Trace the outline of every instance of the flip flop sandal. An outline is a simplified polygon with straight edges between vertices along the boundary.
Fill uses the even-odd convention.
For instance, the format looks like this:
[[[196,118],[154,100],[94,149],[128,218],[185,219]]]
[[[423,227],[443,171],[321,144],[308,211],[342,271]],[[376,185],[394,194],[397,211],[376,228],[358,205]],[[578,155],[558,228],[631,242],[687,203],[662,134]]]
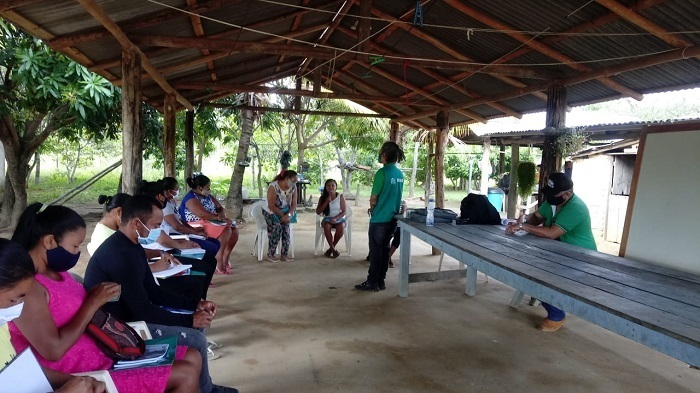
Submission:
[[[334,250],[331,256],[331,258],[335,258],[334,259],[340,256],[340,253],[336,250],[335,252]]]
[[[332,257],[333,250],[329,248],[324,254],[326,257]]]

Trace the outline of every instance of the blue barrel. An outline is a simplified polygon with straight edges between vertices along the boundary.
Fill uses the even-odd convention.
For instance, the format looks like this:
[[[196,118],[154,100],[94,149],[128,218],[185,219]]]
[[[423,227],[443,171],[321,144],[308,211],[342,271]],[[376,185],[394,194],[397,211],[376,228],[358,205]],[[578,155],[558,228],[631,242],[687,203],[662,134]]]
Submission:
[[[499,212],[502,211],[505,192],[501,189],[496,187],[488,188],[487,197],[489,201]]]

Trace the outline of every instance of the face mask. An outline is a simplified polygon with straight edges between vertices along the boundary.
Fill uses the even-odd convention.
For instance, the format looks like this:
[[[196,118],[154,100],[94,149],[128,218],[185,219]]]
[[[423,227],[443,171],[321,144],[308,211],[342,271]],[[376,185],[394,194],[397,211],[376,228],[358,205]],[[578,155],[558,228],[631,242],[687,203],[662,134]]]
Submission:
[[[137,230],[138,240],[139,244],[146,245],[151,244],[156,242],[160,235],[162,230],[162,228],[148,229],[139,219],[139,221],[145,228],[149,230],[149,234],[145,237],[141,237],[138,233],[138,231]]]
[[[211,190],[202,190],[201,193],[201,195],[205,196],[209,196],[211,194]]]
[[[547,199],[546,199],[549,204],[553,206],[557,206],[562,204],[565,202],[565,198],[562,196],[557,197],[553,196],[548,196]]]
[[[179,190],[178,190],[174,192],[171,197],[173,199],[178,198],[179,194]]]
[[[291,180],[288,180],[287,182],[287,186],[288,188],[292,188],[295,184],[295,182]]]
[[[53,249],[47,251],[47,264],[50,269],[56,272],[64,272],[69,270],[74,267],[77,263],[80,256],[80,252],[73,254],[68,251],[59,245],[59,246]]]
[[[11,307],[3,309],[0,309],[0,326],[4,325],[19,317],[22,311],[24,303],[22,302]]]

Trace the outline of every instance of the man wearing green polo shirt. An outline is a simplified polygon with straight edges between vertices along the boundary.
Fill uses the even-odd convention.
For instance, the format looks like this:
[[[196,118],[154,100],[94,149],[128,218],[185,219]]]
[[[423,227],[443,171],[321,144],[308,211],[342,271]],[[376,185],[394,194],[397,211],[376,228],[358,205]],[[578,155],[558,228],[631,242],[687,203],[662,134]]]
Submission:
[[[521,223],[511,225],[506,228],[506,233],[511,234],[519,230],[523,230],[536,236],[552,239],[593,250],[597,249],[591,228],[591,221],[590,214],[586,205],[573,191],[573,182],[565,173],[552,173],[542,191],[545,196],[546,200],[535,213],[521,217]],[[540,331],[549,332],[556,331],[563,325],[565,317],[564,311],[546,303],[541,303],[548,313],[547,317],[539,327]]]
[[[384,165],[375,175],[370,200],[370,207],[369,211],[371,216],[368,234],[369,240],[369,251],[370,265],[366,282],[354,286],[358,290],[375,292],[385,289],[385,279],[388,268],[389,260],[390,241],[397,225],[394,215],[399,213],[401,206],[404,177],[402,172],[396,167],[396,163],[403,161],[405,157],[401,148],[395,142],[385,142],[379,152],[379,161]]]

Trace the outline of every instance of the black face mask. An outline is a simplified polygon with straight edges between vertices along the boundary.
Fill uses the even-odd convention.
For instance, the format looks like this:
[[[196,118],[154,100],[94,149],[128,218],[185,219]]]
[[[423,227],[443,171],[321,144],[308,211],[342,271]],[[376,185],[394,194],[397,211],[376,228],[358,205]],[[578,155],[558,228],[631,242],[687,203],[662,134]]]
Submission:
[[[565,198],[562,196],[557,197],[553,196],[548,196],[546,199],[546,200],[549,204],[553,206],[557,206],[562,204],[565,202]]]

